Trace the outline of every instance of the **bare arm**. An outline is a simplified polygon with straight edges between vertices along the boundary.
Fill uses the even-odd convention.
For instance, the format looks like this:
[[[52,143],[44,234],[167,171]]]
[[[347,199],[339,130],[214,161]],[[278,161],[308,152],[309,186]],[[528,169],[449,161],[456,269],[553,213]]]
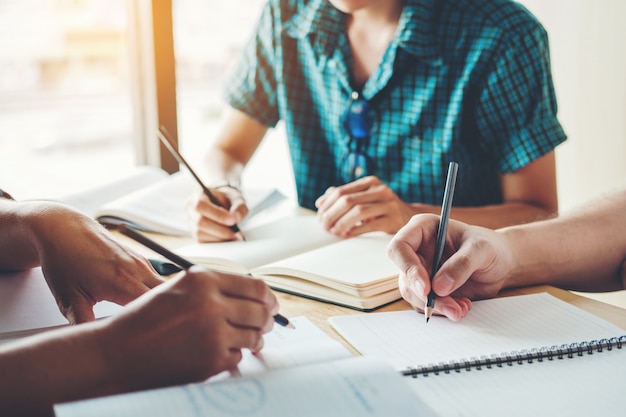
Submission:
[[[583,291],[611,291],[625,288],[622,269],[626,256],[626,190],[596,201],[587,208],[552,220],[529,225],[505,228],[500,231],[510,244],[517,260],[506,283],[506,287],[545,283],[564,288]]]
[[[196,195],[190,205],[190,215],[193,237],[201,242],[233,240],[237,237],[228,227],[239,222],[247,215],[248,209],[242,196],[238,189],[241,182],[241,174],[245,166],[249,161],[260,144],[268,128],[240,111],[228,107],[223,116],[220,129],[215,142],[209,150],[206,159],[206,171],[208,175],[208,185],[213,187],[228,184],[234,187],[221,187],[215,190],[215,194],[222,204],[223,208],[212,204],[201,192]]]
[[[369,176],[338,187],[331,187],[316,202],[318,217],[323,227],[331,233],[345,237],[354,236],[373,231],[381,231],[392,234],[401,229],[416,214],[440,214],[441,206],[416,203],[408,203],[401,201],[393,191],[376,177]],[[502,176],[501,180],[504,203],[496,205],[475,207],[456,207],[451,210],[451,218],[471,224],[487,227],[492,229],[539,220],[555,215],[558,210],[554,153],[551,152],[514,173]]]
[[[472,300],[493,297],[503,288],[543,284],[548,284],[568,289],[588,291],[608,291],[626,288],[624,265],[626,255],[626,189],[613,195],[597,200],[587,208],[556,218],[528,224],[513,226],[496,231],[451,220],[449,226],[443,264],[433,279],[432,286],[438,296],[436,310],[454,320],[462,318],[469,310]],[[420,310],[430,289],[429,277],[439,216],[425,214],[413,217],[410,222],[397,233],[388,248],[389,255],[400,268],[399,286],[403,297]]]
[[[278,306],[272,293],[262,281],[241,276],[214,273],[195,269],[181,274],[135,300],[116,316],[107,319],[53,331],[0,346],[0,416],[52,416],[52,404],[68,401],[177,384],[201,381],[217,373],[234,368],[241,359],[241,348],[249,348],[256,352],[263,347],[262,334],[271,329]]]
[[[229,183],[239,185],[241,180],[241,171],[250,160],[266,134],[268,128],[242,112],[228,107],[223,116],[220,129],[214,143],[207,155],[206,162],[207,172],[212,184]]]
[[[501,185],[504,203],[497,205],[466,208],[458,207],[451,209],[451,218],[467,223],[495,229],[512,225],[526,223],[551,217],[557,214],[558,210],[555,159],[554,152],[550,152],[519,170],[501,177]],[[440,206],[429,206],[415,203],[412,214],[425,213],[440,214]]]
[[[94,220],[64,205],[47,202],[18,202],[0,199],[0,270],[18,270],[41,266],[47,282],[56,299],[62,313],[73,323],[92,321],[94,317],[92,308],[97,301],[107,300],[123,305],[163,282],[145,258],[124,247]]]
[[[36,216],[36,212],[41,211],[43,207],[37,209],[37,205],[32,205],[26,206],[16,202],[4,199],[0,199],[0,227],[3,231],[0,234],[0,271],[22,270],[34,267],[40,265],[38,250],[35,244],[36,236],[34,236],[29,220]]]

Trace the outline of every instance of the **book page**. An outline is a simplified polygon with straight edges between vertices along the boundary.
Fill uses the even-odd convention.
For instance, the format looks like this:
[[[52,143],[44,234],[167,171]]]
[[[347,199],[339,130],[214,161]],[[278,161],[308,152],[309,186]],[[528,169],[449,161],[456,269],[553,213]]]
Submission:
[[[131,223],[136,228],[143,231],[160,233],[177,236],[190,236],[191,230],[186,207],[194,192],[199,192],[199,186],[186,170],[169,175],[166,171],[145,165],[132,174],[118,180],[78,193],[63,197],[59,201],[66,203],[94,218],[116,224],[122,220]],[[276,189],[249,189],[243,188],[243,193],[249,208],[248,216],[240,226],[244,226],[247,221],[263,211],[287,198]]]
[[[47,284],[40,267],[25,271],[13,273],[0,273],[0,342],[3,342],[58,327],[68,325],[68,321],[59,310],[55,300]],[[106,317],[119,311],[124,307],[104,301],[96,304],[94,311],[97,318]]]
[[[208,243],[197,243],[175,249],[177,253],[192,262],[212,268],[246,273],[258,266],[342,240],[323,229],[312,212],[303,212],[300,214],[286,217],[249,229],[245,230],[246,242],[239,241]]]
[[[103,206],[108,203],[117,199],[166,179],[169,175],[167,172],[159,168],[151,166],[139,166],[130,174],[118,179],[79,192],[66,195],[57,200],[69,205],[82,212],[90,217],[95,217],[95,213]]]
[[[397,370],[459,360],[523,350],[621,336],[626,331],[585,311],[545,293],[537,294],[492,299],[474,302],[472,308],[466,317],[456,323],[440,316],[433,316],[427,325],[423,315],[412,310],[330,317],[329,322],[356,350],[365,355],[377,356],[391,361]]]
[[[392,236],[384,233],[371,233],[361,236],[345,239],[335,243],[290,257],[287,257],[254,269],[252,274],[265,278],[271,283],[272,279],[271,275],[282,275],[293,276],[306,279],[318,284],[323,285],[357,296],[369,296],[397,288],[398,269],[385,253]]]
[[[372,358],[358,357],[312,365],[283,369],[264,374],[204,384],[197,384],[102,398],[54,406],[56,417],[91,416],[101,416],[134,417],[140,415],[189,417],[212,416],[236,416],[259,417],[263,416],[334,417],[359,416],[386,417],[403,417],[415,415],[426,417],[434,415],[411,390],[405,380],[384,363]]]
[[[157,232],[172,235],[189,236],[191,232],[186,209],[186,205],[197,186],[191,177],[187,172],[180,171],[157,182],[109,202],[101,207],[94,213],[94,217],[100,220],[115,217],[131,222],[138,230]]]

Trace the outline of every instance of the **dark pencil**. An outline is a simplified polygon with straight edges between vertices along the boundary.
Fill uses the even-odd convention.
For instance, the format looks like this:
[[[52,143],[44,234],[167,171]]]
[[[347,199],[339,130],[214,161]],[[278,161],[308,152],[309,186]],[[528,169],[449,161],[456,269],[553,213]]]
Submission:
[[[157,133],[160,140],[180,164],[184,165],[202,189],[204,193],[209,199],[211,203],[219,207],[223,207],[221,203],[217,199],[210,190],[203,182],[187,162],[182,155],[172,144],[169,133],[165,127],[161,126]],[[237,225],[235,224],[229,227],[237,236],[241,240],[246,240],[243,234]]]
[[[433,259],[432,267],[430,276],[431,288],[428,295],[424,311],[427,323],[431,316],[434,308],[436,295],[432,288],[432,280],[440,267],[446,240],[447,229],[449,218],[455,187],[458,168],[458,163],[454,162],[450,162],[449,164],[443,199],[441,214],[437,232],[435,253]]]
[[[168,259],[172,262],[178,265],[185,270],[190,268],[195,265],[188,260],[173,252],[139,232],[130,226],[124,223],[123,223],[115,227],[119,232],[129,237]],[[293,324],[285,317],[280,314],[276,314],[274,317],[274,321],[281,326],[291,328],[295,328]]]

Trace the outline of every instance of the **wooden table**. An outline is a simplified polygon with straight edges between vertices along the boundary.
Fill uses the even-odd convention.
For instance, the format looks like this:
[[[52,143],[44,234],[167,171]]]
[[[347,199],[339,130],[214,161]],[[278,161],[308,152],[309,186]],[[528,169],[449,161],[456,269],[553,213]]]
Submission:
[[[276,292],[281,306],[280,313],[288,317],[305,316],[332,337],[338,340],[354,353],[357,352],[329,325],[328,317],[339,315],[354,314],[363,314],[359,311],[280,292]],[[574,294],[568,291],[550,286],[536,286],[507,291],[501,294],[501,296],[519,295],[543,292],[547,292],[558,298],[606,320],[626,330],[626,310],[595,300]],[[393,311],[412,309],[410,304],[403,300],[401,300],[376,310],[376,312]]]
[[[280,313],[287,317],[305,316],[332,337],[344,344],[354,353],[354,349],[345,342],[332,328],[327,319],[331,316],[362,313],[359,311],[277,291],[276,294],[280,304]],[[626,310],[615,306],[575,294],[569,291],[546,285],[542,286],[529,287],[506,291],[499,296],[528,294],[542,292],[547,292],[558,298],[606,320],[626,330]],[[174,251],[175,249],[189,243],[189,239],[152,234],[148,236]],[[154,256],[154,253],[125,236],[114,233],[119,240],[146,256]],[[392,311],[412,309],[404,299],[376,310],[376,312]]]

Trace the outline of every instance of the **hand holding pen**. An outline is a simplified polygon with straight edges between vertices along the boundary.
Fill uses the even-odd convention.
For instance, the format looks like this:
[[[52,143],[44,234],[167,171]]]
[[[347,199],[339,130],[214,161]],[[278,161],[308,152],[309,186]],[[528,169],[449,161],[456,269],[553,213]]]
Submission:
[[[223,206],[211,191],[204,183],[188,163],[182,155],[173,145],[166,127],[161,126],[157,133],[159,138],[164,145],[180,164],[184,165],[195,180],[202,189],[204,193],[212,204],[218,207],[223,207]],[[245,241],[245,238],[237,224],[229,226],[229,227],[235,234],[239,240]]]
[[[142,234],[126,224],[123,223],[116,227],[119,232],[131,238],[164,257],[175,264],[186,270],[195,265],[192,262],[182,257],[166,248]],[[274,321],[281,326],[294,329],[293,324],[285,317],[280,314],[276,314],[274,317]]]

